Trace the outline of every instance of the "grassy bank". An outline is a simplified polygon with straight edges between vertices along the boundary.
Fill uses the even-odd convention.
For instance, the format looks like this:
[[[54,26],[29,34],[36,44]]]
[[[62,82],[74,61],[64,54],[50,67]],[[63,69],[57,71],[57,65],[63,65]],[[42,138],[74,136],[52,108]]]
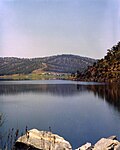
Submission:
[[[12,75],[8,75],[0,76],[0,79],[6,79],[11,80],[9,79],[14,80],[43,80],[58,79],[65,79],[65,80],[69,78],[69,75],[66,74],[62,75],[57,74],[59,75],[49,74],[16,74]]]

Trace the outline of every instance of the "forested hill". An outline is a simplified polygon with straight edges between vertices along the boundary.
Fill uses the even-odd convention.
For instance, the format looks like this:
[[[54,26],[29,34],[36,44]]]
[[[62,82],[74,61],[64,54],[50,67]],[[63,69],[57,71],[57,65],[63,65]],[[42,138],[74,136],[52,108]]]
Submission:
[[[90,67],[86,70],[84,74],[80,75],[79,78],[81,80],[89,81],[110,82],[119,82],[120,84],[120,41],[118,44],[114,46],[110,49],[107,50],[107,52],[106,56],[102,59],[101,59],[96,63],[94,63],[94,65]]]
[[[28,74],[34,72],[34,73],[38,73],[42,71],[55,72],[72,73],[76,72],[78,69],[79,67],[79,71],[82,72],[89,66],[93,65],[94,61],[95,63],[96,61],[97,60],[86,57],[83,57],[75,55],[71,55],[63,54],[64,55],[59,55],[47,57],[39,58],[31,58],[29,59],[25,58],[7,57],[0,57],[0,75],[20,74]]]

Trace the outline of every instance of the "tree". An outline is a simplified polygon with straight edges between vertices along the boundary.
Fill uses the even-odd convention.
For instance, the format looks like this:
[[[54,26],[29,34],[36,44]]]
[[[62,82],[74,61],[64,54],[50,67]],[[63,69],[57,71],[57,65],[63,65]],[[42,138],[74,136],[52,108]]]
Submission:
[[[79,70],[77,70],[76,75],[77,78],[80,78],[81,74]]]

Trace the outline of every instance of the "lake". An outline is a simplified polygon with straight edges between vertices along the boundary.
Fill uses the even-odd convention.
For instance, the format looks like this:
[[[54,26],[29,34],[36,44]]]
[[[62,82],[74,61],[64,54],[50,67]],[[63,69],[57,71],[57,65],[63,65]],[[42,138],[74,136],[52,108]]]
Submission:
[[[2,136],[1,144],[1,148],[5,142],[7,132],[13,128],[18,129],[22,132],[24,132],[27,125],[28,129],[36,128],[40,130],[49,130],[49,127],[51,127],[52,132],[57,134],[63,137],[70,142],[73,148],[74,149],[87,142],[92,142],[93,145],[97,140],[103,137],[107,137],[112,135],[116,135],[120,140],[120,88],[116,85],[112,85],[89,82],[66,81],[64,80],[36,80],[32,81],[0,81],[0,113],[2,113],[4,117],[4,122],[0,128],[0,137]]]

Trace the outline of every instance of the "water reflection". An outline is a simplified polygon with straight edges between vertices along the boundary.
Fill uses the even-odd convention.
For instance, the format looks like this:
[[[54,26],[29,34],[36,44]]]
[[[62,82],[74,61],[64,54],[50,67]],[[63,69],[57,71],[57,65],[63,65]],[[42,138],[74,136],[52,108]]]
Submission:
[[[69,83],[69,84],[62,83],[58,84],[31,84],[33,83],[28,84],[16,82],[15,84],[0,83],[0,111],[7,114],[7,122],[3,124],[2,130],[2,134],[10,129],[9,133],[13,134],[12,128],[16,129],[20,129],[20,135],[23,131],[26,125],[28,125],[30,129],[33,128],[37,128],[41,130],[47,130],[50,125],[53,131],[58,134],[62,136],[72,144],[74,148],[75,148],[89,141],[95,143],[99,138],[116,134],[120,139],[120,91],[120,87],[116,85],[101,85],[103,84],[95,85],[96,84],[90,85],[87,83],[84,84],[76,82],[76,84]]]
[[[108,85],[110,84],[104,85],[89,85],[71,84],[10,84],[1,84],[0,87],[0,95],[10,95],[24,93],[28,92],[38,93],[42,93],[59,96],[73,96],[81,93],[83,94],[85,92],[93,92],[96,97],[97,95],[100,99],[105,100],[111,105],[114,106],[120,113],[120,86],[118,85]]]
[[[35,84],[24,84],[20,85],[22,84],[15,85],[17,84],[13,85],[6,85],[2,84],[4,85],[0,85],[0,95],[4,95],[24,93],[28,92],[43,93],[47,93],[52,95],[63,96],[68,96],[76,94],[80,92],[86,91],[87,90],[85,86],[82,86],[80,85],[78,90],[77,86],[79,85],[71,84],[39,84],[41,85]]]
[[[110,105],[114,106],[114,108],[120,112],[120,86],[118,85],[117,85],[109,84],[111,85],[107,84],[109,85],[106,85],[102,86],[104,85],[98,86],[94,85],[92,86],[88,86],[87,89],[93,92],[95,96],[97,96],[102,99],[107,101]]]

